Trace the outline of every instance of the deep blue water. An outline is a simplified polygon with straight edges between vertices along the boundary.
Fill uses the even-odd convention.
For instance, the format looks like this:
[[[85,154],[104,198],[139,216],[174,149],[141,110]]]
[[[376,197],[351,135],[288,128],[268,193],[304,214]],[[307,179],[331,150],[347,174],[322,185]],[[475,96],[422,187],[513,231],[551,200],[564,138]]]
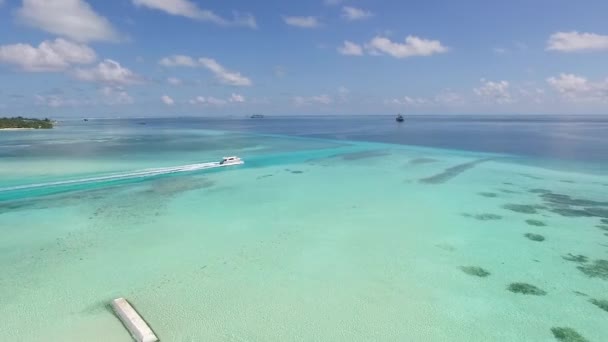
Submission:
[[[44,140],[52,140],[55,132],[65,139],[67,130],[74,130],[74,135],[90,130],[92,134],[114,133],[118,127],[127,131],[132,130],[137,136],[125,135],[123,139],[110,147],[132,149],[143,148],[148,149],[178,150],[199,149],[200,145],[188,145],[188,139],[181,139],[178,146],[172,146],[175,142],[172,136],[159,134],[164,129],[203,129],[233,131],[249,133],[262,133],[344,140],[368,141],[482,152],[502,153],[524,158],[531,163],[541,160],[544,166],[566,162],[580,162],[597,172],[602,170],[602,164],[608,163],[608,116],[407,116],[406,122],[399,124],[390,116],[367,116],[269,117],[262,119],[236,118],[157,118],[135,119],[95,119],[85,122],[78,120],[61,121],[57,129],[41,135],[34,132]],[[71,155],[104,154],[107,143],[101,150],[98,144],[82,145],[76,149],[68,145],[63,146],[55,145],[51,152],[48,145],[34,146],[20,152],[35,155],[50,153],[66,153]],[[0,143],[15,145],[33,143],[29,138],[23,142],[13,139],[9,141],[0,136]],[[14,155],[16,150],[0,150],[0,157],[21,157],[24,155]],[[239,147],[239,140],[234,140],[235,147]],[[63,152],[62,148],[70,149]]]

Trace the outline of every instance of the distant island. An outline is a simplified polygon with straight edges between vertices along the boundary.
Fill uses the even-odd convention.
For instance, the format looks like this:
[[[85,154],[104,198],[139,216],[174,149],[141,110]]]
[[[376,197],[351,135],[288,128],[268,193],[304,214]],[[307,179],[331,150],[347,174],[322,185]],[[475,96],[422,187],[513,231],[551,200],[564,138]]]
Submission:
[[[24,118],[19,116],[20,117],[4,118],[0,118],[0,129],[48,129],[53,128],[53,122],[47,118],[43,119]]]

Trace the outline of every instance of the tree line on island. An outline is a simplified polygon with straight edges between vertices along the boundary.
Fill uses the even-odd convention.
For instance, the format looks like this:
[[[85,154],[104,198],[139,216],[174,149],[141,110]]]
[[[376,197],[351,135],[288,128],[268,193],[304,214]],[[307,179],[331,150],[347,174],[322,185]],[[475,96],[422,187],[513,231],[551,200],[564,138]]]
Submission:
[[[26,118],[19,116],[17,117],[10,117],[0,118],[0,129],[15,128],[45,129],[53,128],[53,123],[49,118],[41,119]]]

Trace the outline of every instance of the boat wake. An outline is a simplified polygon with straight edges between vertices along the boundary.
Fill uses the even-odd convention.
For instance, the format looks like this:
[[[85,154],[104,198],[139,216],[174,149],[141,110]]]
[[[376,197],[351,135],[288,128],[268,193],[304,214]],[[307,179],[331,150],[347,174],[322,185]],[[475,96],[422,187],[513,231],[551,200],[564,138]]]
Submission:
[[[119,173],[102,176],[52,182],[31,184],[21,185],[3,188],[0,188],[0,193],[3,192],[53,187],[75,185],[126,180],[158,176],[176,173],[191,172],[200,170],[216,168],[228,166],[233,164],[223,164],[219,162],[209,162],[170,167],[145,169],[126,173]]]

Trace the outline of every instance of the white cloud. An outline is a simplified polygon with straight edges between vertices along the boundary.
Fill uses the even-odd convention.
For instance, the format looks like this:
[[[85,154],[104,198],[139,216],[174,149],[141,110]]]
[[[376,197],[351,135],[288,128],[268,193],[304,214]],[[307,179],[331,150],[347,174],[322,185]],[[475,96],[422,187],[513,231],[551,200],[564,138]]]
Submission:
[[[404,43],[393,42],[388,38],[377,36],[370,41],[366,46],[371,54],[386,54],[398,58],[405,58],[415,56],[428,56],[439,53],[444,53],[448,51],[448,48],[442,45],[440,41],[423,39],[415,36],[407,36]]]
[[[226,69],[213,59],[207,58],[200,58],[199,63],[204,67],[211,71],[215,76],[218,81],[223,84],[235,86],[251,86],[252,84],[251,80],[237,72],[228,71]]]
[[[322,95],[307,97],[297,96],[293,98],[293,102],[297,105],[300,106],[317,104],[326,105],[333,103],[333,99],[328,95],[324,94]]]
[[[171,85],[178,86],[183,84],[182,80],[178,78],[174,77],[171,77],[167,78],[167,83],[169,83]]]
[[[316,17],[310,16],[286,16],[284,17],[283,18],[285,23],[291,26],[293,26],[303,28],[315,28],[320,27],[320,23]]]
[[[342,17],[348,20],[353,21],[366,19],[374,15],[369,11],[349,6],[344,6],[342,9]]]
[[[17,44],[0,46],[0,63],[14,65],[23,70],[31,72],[56,71],[62,71],[74,64],[86,64],[93,63],[96,59],[95,51],[89,47],[83,44],[74,43],[57,37],[54,41],[44,41],[36,47],[26,44]]]
[[[190,100],[189,99],[189,103],[193,105],[198,104],[202,104],[206,103],[206,98],[201,96],[198,96],[194,98]]]
[[[189,56],[181,55],[174,55],[172,56],[166,57],[160,60],[159,64],[169,67],[183,66],[184,67],[204,67],[212,72],[220,83],[233,86],[252,86],[252,81],[238,72],[230,71],[226,69],[216,61],[210,58],[200,58],[197,60]]]
[[[485,100],[493,102],[500,104],[505,104],[513,102],[513,98],[512,97],[509,89],[510,85],[509,82],[503,80],[498,82],[488,81],[482,78],[482,86],[474,89],[474,93]]]
[[[195,67],[199,65],[197,63],[192,57],[183,55],[174,55],[172,56],[166,57],[160,60],[159,63],[160,64],[167,67],[181,66],[188,67]]]
[[[404,97],[400,99],[396,98],[391,100],[390,103],[399,105],[410,106],[418,106],[429,103],[428,99],[422,98],[413,98],[408,96],[404,96]]]
[[[241,103],[245,102],[245,97],[239,94],[235,94],[233,93],[229,99],[228,101],[234,103]]]
[[[547,44],[547,50],[566,52],[608,50],[608,35],[601,35],[593,33],[580,33],[576,31],[569,32],[558,32],[551,35]]]
[[[234,104],[243,103],[246,101],[244,96],[237,94],[233,93],[228,99],[222,99],[210,96],[208,97],[198,96],[188,101],[191,105],[196,105],[223,106],[229,104]]]
[[[608,78],[602,81],[596,82],[591,82],[586,78],[578,75],[561,73],[558,77],[551,77],[547,79],[547,83],[554,89],[560,93],[565,99],[575,102],[594,101],[608,101]]]
[[[165,105],[170,106],[174,105],[175,103],[175,102],[171,97],[167,95],[163,95],[162,97],[161,95],[161,100]]]
[[[111,105],[118,105],[133,104],[134,100],[127,92],[122,86],[105,86],[100,89],[100,93],[104,96],[104,103]]]
[[[94,41],[114,41],[118,39],[118,34],[107,19],[97,14],[85,0],[23,0],[23,6],[17,10],[17,17],[27,25],[38,28],[53,34],[70,38],[74,40],[83,42]]]
[[[590,90],[590,86],[588,81],[586,78],[572,74],[566,74],[562,73],[559,77],[552,77],[547,79],[547,82],[553,87],[561,93],[565,94],[579,92],[586,92]]]
[[[206,105],[217,106],[222,106],[227,104],[228,102],[229,101],[213,97],[208,97],[198,96],[195,98],[190,100],[189,103],[192,104]]]
[[[355,43],[348,41],[344,41],[344,45],[339,47],[337,49],[339,53],[344,55],[359,56],[363,55],[363,48],[359,45]]]
[[[73,73],[75,78],[84,81],[118,85],[134,84],[142,82],[142,79],[136,74],[130,70],[120,65],[120,63],[110,59],[106,59],[99,63],[96,67],[88,69],[76,69]]]
[[[463,105],[465,102],[462,96],[450,90],[447,90],[435,96],[431,97],[415,97],[405,96],[402,98],[397,98],[387,101],[387,103],[392,104],[403,106],[418,107],[441,106],[446,106],[450,107]]]
[[[159,10],[175,16],[181,16],[202,21],[209,22],[222,26],[241,26],[245,27],[256,28],[257,26],[255,18],[250,14],[242,14],[235,13],[233,19],[226,19],[209,10],[199,8],[194,2],[187,0],[132,0],[133,4],[140,7],[145,7],[151,9]]]

